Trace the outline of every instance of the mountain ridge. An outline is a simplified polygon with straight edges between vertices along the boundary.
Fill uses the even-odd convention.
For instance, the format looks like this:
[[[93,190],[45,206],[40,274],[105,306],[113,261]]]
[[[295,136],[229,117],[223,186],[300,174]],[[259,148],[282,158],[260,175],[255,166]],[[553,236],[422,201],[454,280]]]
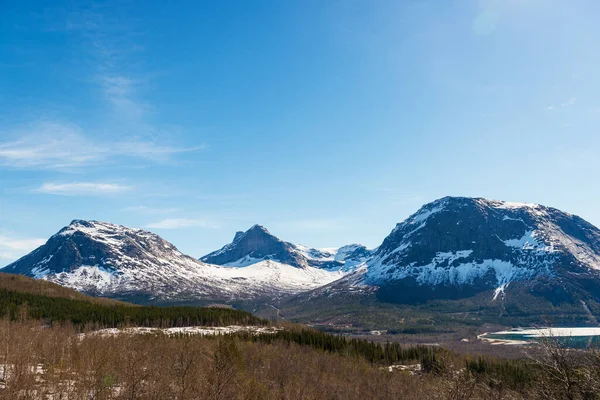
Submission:
[[[232,242],[227,244],[220,249],[210,253],[200,258],[201,261],[213,264],[228,266],[245,267],[266,260],[270,260],[300,268],[313,267],[330,270],[341,269],[348,263],[354,265],[360,263],[369,252],[364,245],[352,244],[336,248],[317,249],[284,241],[270,233],[264,226],[255,224],[246,231],[237,231]]]
[[[280,240],[260,224],[236,233],[232,242],[198,260],[181,253],[175,246],[149,231],[96,221],[75,220],[50,238],[44,245],[6,267],[2,272],[14,272],[49,280],[85,292],[116,297],[129,294],[144,295],[150,300],[188,301],[203,299],[230,301],[261,298],[273,300],[308,292],[310,297],[346,294],[375,296],[382,302],[405,304],[476,297],[493,303],[528,292],[554,304],[563,303],[593,302],[600,298],[600,230],[580,217],[546,206],[467,197],[445,197],[426,204],[395,227],[376,249],[370,250],[358,243],[334,249],[315,249]]]
[[[316,287],[340,277],[338,273],[308,267],[301,270],[288,265],[269,260],[244,268],[230,268],[205,263],[182,253],[173,245],[157,235],[142,229],[134,229],[115,224],[98,221],[73,220],[71,224],[61,229],[42,246],[4,268],[2,272],[15,273],[48,280],[86,293],[115,297],[142,296],[152,300],[184,301],[198,299],[230,300],[248,297],[277,296]]]

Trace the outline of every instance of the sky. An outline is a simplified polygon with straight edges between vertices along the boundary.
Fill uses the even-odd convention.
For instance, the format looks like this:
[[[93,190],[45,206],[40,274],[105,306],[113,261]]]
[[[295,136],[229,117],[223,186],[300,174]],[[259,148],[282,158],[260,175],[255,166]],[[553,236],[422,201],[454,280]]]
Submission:
[[[6,265],[40,245],[73,219],[95,219],[153,231],[177,246],[184,253],[199,257],[230,242],[235,232],[260,223],[282,239],[315,247],[330,247],[359,242],[374,248],[400,222],[426,203],[448,195],[539,203],[574,213],[600,227],[600,80],[597,73],[600,62],[600,2],[544,0],[248,1],[63,1],[3,0],[0,9],[0,266]]]

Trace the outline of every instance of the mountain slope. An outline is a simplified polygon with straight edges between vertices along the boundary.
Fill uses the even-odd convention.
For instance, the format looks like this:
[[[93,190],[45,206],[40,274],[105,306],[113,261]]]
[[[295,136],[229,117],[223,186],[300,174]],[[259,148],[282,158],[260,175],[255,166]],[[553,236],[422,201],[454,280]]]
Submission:
[[[554,293],[544,293],[557,300],[562,296],[572,301],[580,297],[600,296],[600,230],[579,217],[552,208],[539,205],[496,201],[479,198],[446,197],[425,205],[416,213],[397,225],[367,262],[368,270],[364,278],[365,283],[380,286],[382,298],[401,302],[442,298],[467,297],[486,290],[493,290],[492,299],[503,296],[507,288],[518,282],[536,283],[544,281]]]
[[[331,270],[342,269],[347,269],[364,261],[370,253],[365,246],[357,244],[344,246],[340,248],[316,249],[283,241],[270,233],[264,226],[256,225],[244,232],[236,232],[233,241],[222,248],[201,258],[201,261],[208,263],[227,266],[244,267],[264,261],[269,260],[299,268],[313,267]]]
[[[173,245],[156,235],[146,231],[103,222],[74,220],[71,224],[54,235],[42,246],[6,267],[3,272],[21,274],[51,281],[83,292],[114,297],[139,297],[154,301],[185,301],[201,299],[226,300],[266,296],[273,297],[315,288],[341,277],[341,273],[331,272],[309,267],[300,270],[291,266],[271,261],[266,261],[244,268],[223,267],[204,263],[181,253]]]

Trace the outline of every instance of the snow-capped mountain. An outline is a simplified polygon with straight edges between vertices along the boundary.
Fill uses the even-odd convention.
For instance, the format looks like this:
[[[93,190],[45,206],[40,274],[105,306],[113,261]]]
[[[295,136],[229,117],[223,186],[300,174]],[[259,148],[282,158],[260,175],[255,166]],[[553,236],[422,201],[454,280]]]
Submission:
[[[105,222],[76,220],[51,237],[44,245],[4,268],[3,272],[22,274],[51,281],[80,291],[107,296],[120,297],[134,296],[157,300],[167,300],[178,301],[203,299],[220,300],[246,299],[264,296],[274,297],[303,291],[318,287],[340,278],[343,273],[306,266],[301,269],[272,260],[267,260],[242,268],[227,267],[208,264],[183,254],[174,246],[157,235],[140,229],[133,229]]]
[[[364,276],[364,283],[380,286],[387,300],[405,301],[468,296],[491,289],[493,299],[504,295],[505,290],[513,283],[534,282],[541,279],[550,283],[553,291],[573,292],[576,286],[585,291],[591,290],[590,296],[600,297],[600,230],[579,217],[552,208],[539,205],[488,200],[481,198],[445,197],[424,206],[404,221],[398,224],[366,263],[368,269]]]
[[[237,232],[232,242],[198,260],[183,254],[158,236],[146,231],[103,222],[75,220],[49,239],[47,243],[1,270],[49,280],[84,292],[122,298],[133,297],[147,301],[164,301],[179,302],[200,300],[229,301],[253,299],[272,299],[304,293],[303,299],[346,293],[375,296],[386,302],[412,303],[438,299],[455,299],[483,295],[487,302],[518,297],[519,293],[537,296],[555,304],[565,301],[574,304],[596,302],[600,297],[600,230],[579,217],[546,206],[461,197],[446,197],[425,205],[394,228],[377,249],[369,250],[363,245],[350,245],[339,248],[315,249],[280,240],[259,224],[244,232]]]
[[[340,248],[334,248],[316,249],[283,241],[270,233],[264,226],[255,225],[244,232],[236,232],[233,241],[222,248],[203,257],[199,260],[208,263],[236,267],[244,267],[268,260],[274,261],[299,268],[313,267],[330,270],[347,270],[356,265],[364,262],[371,252],[365,246],[358,244],[347,245]]]

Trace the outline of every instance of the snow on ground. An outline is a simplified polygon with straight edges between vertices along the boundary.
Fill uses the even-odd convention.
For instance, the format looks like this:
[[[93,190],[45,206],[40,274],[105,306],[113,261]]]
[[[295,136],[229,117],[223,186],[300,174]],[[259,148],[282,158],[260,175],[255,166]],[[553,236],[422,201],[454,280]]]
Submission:
[[[248,255],[247,255],[242,258],[235,261],[224,264],[223,265],[223,266],[234,267],[246,267],[257,263],[265,260],[265,258],[255,258]]]
[[[257,285],[279,287],[286,288],[291,290],[302,289],[310,289],[325,285],[343,277],[344,273],[340,271],[329,271],[318,268],[310,267],[300,268],[270,260],[266,260],[243,268],[224,268],[219,271],[220,276],[227,279],[246,279]]]
[[[178,289],[191,290],[201,293],[215,287],[222,291],[227,291],[233,295],[239,292],[243,293],[255,291],[272,290],[287,292],[294,292],[311,289],[328,284],[344,276],[343,271],[329,271],[313,267],[299,268],[269,260],[263,261],[244,267],[228,267],[206,264],[190,258],[163,260],[157,258],[159,266],[155,265],[138,265],[112,273],[100,267],[82,266],[70,272],[48,275],[43,278],[77,290],[87,290],[94,288],[99,291],[107,293],[114,289],[143,290],[143,286],[138,288],[139,282],[153,282],[158,289],[162,285],[173,287],[174,282],[180,282]]]
[[[600,336],[600,327],[554,327],[552,328],[534,328],[494,332],[494,334],[518,334],[530,338],[557,337],[567,337],[590,336]]]
[[[337,252],[338,248],[326,248],[320,249],[310,248],[306,246],[297,244],[299,245],[294,244],[295,249],[308,260],[323,261],[333,261]]]
[[[126,328],[119,329],[117,328],[111,328],[99,330],[84,334],[81,337],[88,335],[98,335],[103,337],[107,337],[120,335],[153,334],[163,334],[168,336],[181,335],[193,335],[210,336],[228,334],[240,332],[251,333],[255,335],[264,334],[273,334],[284,329],[283,328],[274,326],[231,326],[219,327],[197,326],[189,327],[161,328],[136,327]]]
[[[63,272],[56,275],[56,282],[60,283],[63,286],[71,287],[79,285],[85,281],[88,285],[101,290],[110,285],[112,275],[110,271],[104,268],[97,266],[81,266],[70,272]]]

